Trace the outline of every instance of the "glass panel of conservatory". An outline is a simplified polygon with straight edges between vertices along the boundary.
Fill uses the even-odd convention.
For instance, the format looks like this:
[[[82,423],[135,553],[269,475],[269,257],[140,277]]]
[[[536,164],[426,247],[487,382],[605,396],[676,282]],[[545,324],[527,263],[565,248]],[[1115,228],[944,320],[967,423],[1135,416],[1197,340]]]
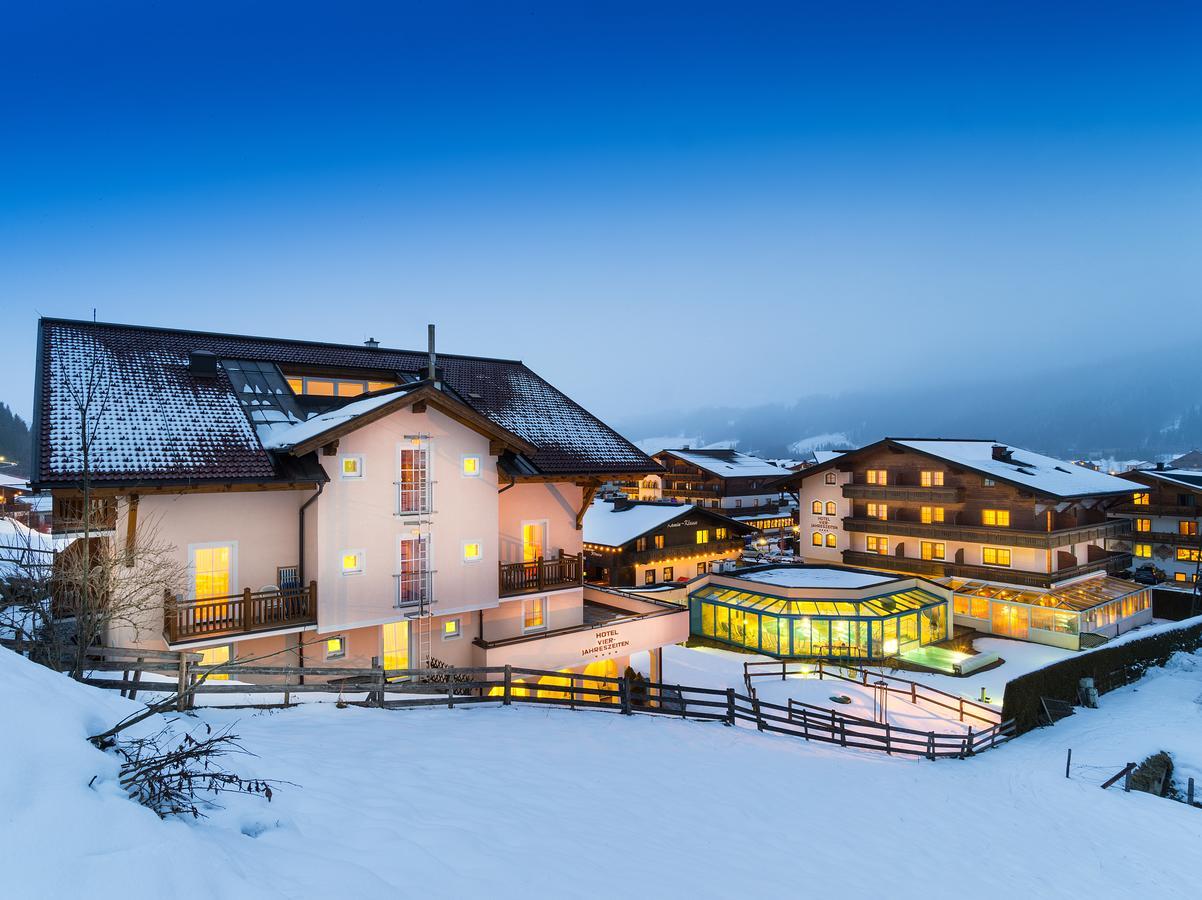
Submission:
[[[858,657],[865,657],[869,656],[868,636],[869,630],[869,622],[861,620],[851,623],[852,647],[851,655]]]
[[[870,623],[871,625],[871,655],[875,656],[879,656],[883,655],[882,640],[882,629],[883,623],[880,621],[874,621]]]
[[[779,651],[781,655],[792,655],[790,647],[790,619],[782,617],[777,619],[779,638]]]
[[[701,628],[703,636],[714,637],[714,632],[715,608],[713,604],[709,603],[701,603]]]
[[[780,651],[778,637],[778,620],[775,616],[761,615],[760,644],[762,652],[773,655],[778,655]]]
[[[744,623],[745,615],[743,611],[738,609],[730,609],[730,633],[729,638],[731,642],[742,645],[745,638]]]
[[[897,653],[899,648],[898,641],[898,621],[897,617],[891,617],[883,621],[883,639],[880,651],[882,655],[891,655]]]
[[[811,619],[811,654],[817,656],[824,656],[829,654],[829,636],[830,632],[829,621],[824,619]]]
[[[797,656],[806,656],[811,655],[811,634],[812,628],[810,618],[801,617],[793,620],[793,637],[792,655]]]
[[[918,615],[914,613],[909,613],[898,617],[899,625],[899,649],[903,652],[909,649],[918,642],[919,631],[918,626]]]
[[[720,640],[730,640],[729,608],[722,606],[715,606],[715,630],[714,637]]]
[[[848,655],[850,642],[849,633],[851,623],[845,620],[832,620],[830,626],[831,655],[844,656]]]
[[[759,648],[759,628],[760,616],[753,613],[745,613],[745,631],[744,644],[747,648],[755,650]]]
[[[920,615],[922,630],[922,643],[926,644],[941,641],[947,637],[946,620],[946,606],[941,606],[924,609]]]

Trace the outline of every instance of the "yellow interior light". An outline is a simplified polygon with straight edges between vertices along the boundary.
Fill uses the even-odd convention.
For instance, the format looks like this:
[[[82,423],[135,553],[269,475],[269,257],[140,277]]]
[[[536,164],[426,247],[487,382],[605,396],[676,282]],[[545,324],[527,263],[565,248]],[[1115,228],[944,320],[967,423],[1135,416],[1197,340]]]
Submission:
[[[358,554],[347,554],[343,556],[342,562],[342,566],[345,571],[353,570],[359,568],[359,558]]]

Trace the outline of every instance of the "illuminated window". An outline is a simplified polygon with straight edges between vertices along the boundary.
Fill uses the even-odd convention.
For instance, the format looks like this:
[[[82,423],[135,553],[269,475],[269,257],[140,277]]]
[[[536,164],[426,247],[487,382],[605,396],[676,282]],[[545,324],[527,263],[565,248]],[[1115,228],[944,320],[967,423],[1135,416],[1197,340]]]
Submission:
[[[822,501],[818,500],[814,500],[811,507],[812,511],[812,514],[821,515],[823,511],[823,505]]]
[[[1176,557],[1178,561],[1192,562],[1196,563],[1199,559],[1199,553],[1198,549],[1190,548],[1177,548],[1176,553]]]
[[[359,396],[366,392],[383,390],[397,386],[396,382],[322,377],[288,376],[286,380],[293,392],[298,395],[350,397]]]
[[[344,636],[337,636],[326,640],[326,660],[338,659],[345,657],[346,651],[346,640]]]
[[[923,541],[921,544],[921,558],[927,560],[943,560],[945,557],[945,545],[941,542],[935,542]]]
[[[1150,505],[1150,492],[1137,492],[1133,494],[1133,505]]]
[[[528,632],[546,629],[547,597],[538,597],[523,600],[523,631]]]
[[[827,533],[825,537],[825,542],[827,547],[832,547],[832,548],[837,546],[837,538],[836,534],[832,533]]]
[[[657,535],[653,535],[653,545],[654,549],[664,549],[664,535],[660,534],[655,534]]]
[[[644,585],[653,585],[655,582],[655,569],[648,569],[644,571]]]
[[[888,519],[888,504],[869,503],[867,506],[867,514],[869,518],[874,518],[884,520]]]
[[[874,469],[866,471],[866,480],[868,484],[879,485],[887,485],[888,481],[888,475],[887,470]]]
[[[463,560],[466,562],[476,562],[482,559],[482,544],[478,541],[463,542]]]
[[[715,529],[715,540],[726,540],[728,537],[728,529],[725,527],[719,527]]]
[[[1007,527],[1010,525],[1010,514],[1009,510],[984,509],[982,512],[982,524],[986,526]]]
[[[364,477],[365,466],[364,463],[364,457],[360,455],[346,455],[340,457],[340,474],[342,479],[360,479]]]
[[[825,511],[826,515],[830,516],[834,516],[837,512],[837,508],[836,503],[832,501],[828,501],[825,507]]]
[[[398,515],[420,514],[430,512],[432,502],[429,474],[429,450],[422,438],[412,438],[401,446],[398,453],[397,508]]]
[[[1198,522],[1190,520],[1181,520],[1179,523],[1179,534],[1183,536],[1197,536],[1198,532]]]
[[[674,567],[668,566],[663,568],[663,581],[670,582],[674,580]]]
[[[812,546],[823,546],[823,535],[819,532],[812,532]]]
[[[481,457],[477,456],[464,456],[462,459],[462,473],[464,477],[480,477],[482,469]]]
[[[944,482],[944,473],[941,471],[924,471],[920,472],[920,485],[924,487],[943,486]]]
[[[707,564],[704,562],[697,563],[696,571],[697,575],[702,575],[706,574],[707,570]]]
[[[361,574],[364,570],[364,550],[356,550],[354,551],[345,551],[341,557],[341,570],[343,575]]]
[[[215,666],[229,663],[233,657],[230,644],[216,647],[210,647],[196,651],[201,655],[200,666]],[[224,680],[229,680],[229,673],[218,673],[208,675],[207,681]]]
[[[696,532],[696,544],[704,544],[709,542],[709,533],[708,529],[698,529]]]
[[[1148,518],[1138,518],[1134,520],[1134,527],[1137,532],[1151,532],[1151,520]]]
[[[461,619],[456,618],[444,620],[442,634],[443,640],[451,640],[460,637],[461,633]]]
[[[199,600],[227,597],[231,595],[231,572],[233,568],[234,544],[220,545],[196,546],[193,550],[193,598]]]
[[[942,507],[922,506],[920,512],[921,522],[925,524],[940,523],[945,522],[945,509]]]
[[[875,536],[867,536],[866,541],[866,546],[867,552],[871,553],[884,554],[888,553],[888,538]]]
[[[1152,545],[1147,543],[1136,543],[1133,547],[1133,552],[1136,557],[1141,558],[1150,558],[1152,554]]]
[[[647,540],[646,536],[636,538],[635,547],[636,552],[646,551],[647,547]]]
[[[985,565],[1007,567],[1011,566],[1011,551],[1006,548],[984,547],[982,550],[982,560]]]
[[[988,487],[995,486],[996,482],[992,478],[985,477],[983,480],[983,486]]]
[[[828,471],[825,475],[825,484],[832,485],[836,484],[836,473],[832,471]]]

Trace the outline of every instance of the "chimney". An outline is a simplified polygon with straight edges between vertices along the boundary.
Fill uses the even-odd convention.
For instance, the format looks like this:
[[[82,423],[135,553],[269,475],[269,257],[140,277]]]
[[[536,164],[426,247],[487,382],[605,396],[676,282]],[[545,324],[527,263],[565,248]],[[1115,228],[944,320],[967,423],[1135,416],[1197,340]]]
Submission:
[[[215,354],[209,351],[201,350],[194,350],[189,353],[188,371],[195,377],[202,378],[215,378],[217,374],[217,358]]]
[[[428,381],[435,382],[437,373],[436,368],[435,334],[435,325],[431,323],[428,326]]]
[[[369,337],[368,339],[364,341],[364,345],[369,349],[378,349],[379,345],[379,341],[373,337]]]
[[[992,459],[1000,461],[1010,461],[1012,453],[1006,445],[994,444],[991,449],[992,451]]]
[[[618,498],[614,498],[612,512],[619,512],[631,509],[635,504],[630,499],[623,497]]]
[[[1166,468],[1164,461],[1158,461],[1155,465],[1155,471],[1164,471]]]

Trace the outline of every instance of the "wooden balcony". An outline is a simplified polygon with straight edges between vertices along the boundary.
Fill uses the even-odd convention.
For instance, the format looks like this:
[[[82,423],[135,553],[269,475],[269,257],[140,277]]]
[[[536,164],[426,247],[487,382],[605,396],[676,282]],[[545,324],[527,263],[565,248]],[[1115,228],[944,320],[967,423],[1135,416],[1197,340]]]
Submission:
[[[1118,573],[1130,566],[1131,559],[1130,553],[1113,553],[1103,558],[1050,573],[1032,572],[1009,568],[959,564],[949,561],[927,560],[855,551],[843,551],[844,565],[918,575],[931,578],[951,576],[1039,588],[1047,588],[1071,578],[1097,572]]]
[[[1125,503],[1111,508],[1109,512],[1116,515],[1143,517],[1158,517],[1156,516],[1183,518],[1192,520],[1202,518],[1202,506],[1194,505],[1153,504],[1141,505]]]
[[[508,564],[502,563],[499,568],[499,597],[506,597],[562,589],[583,584],[583,568],[581,556],[564,553],[561,549],[557,557],[547,558],[540,557],[532,561]]]
[[[643,565],[673,559],[684,559],[702,556],[721,556],[733,552],[743,552],[747,541],[741,537],[719,540],[714,540],[701,544],[667,545],[661,548],[651,548],[641,551],[633,551],[624,555],[623,560],[626,564]]]
[[[846,517],[843,521],[845,530],[849,532],[880,534],[928,539],[943,542],[985,543],[1007,547],[1048,549],[1097,540],[1126,538],[1130,527],[1126,520],[1115,520],[1048,532],[995,527],[876,519],[864,517]]]
[[[226,636],[242,636],[317,624],[317,582],[310,582],[308,587],[271,590],[253,592],[248,588],[240,594],[200,600],[177,600],[168,594],[165,598],[165,615],[164,634],[169,644]]]
[[[964,501],[964,488],[954,486],[923,487],[915,485],[873,485],[848,483],[843,486],[843,497],[850,499],[881,501],[935,503],[959,503]]]
[[[1149,543],[1156,544],[1161,543],[1171,545],[1183,545],[1193,547],[1199,547],[1202,540],[1198,535],[1186,535],[1175,532],[1162,532],[1152,531],[1150,532],[1134,532],[1122,535],[1123,539],[1138,543]]]

